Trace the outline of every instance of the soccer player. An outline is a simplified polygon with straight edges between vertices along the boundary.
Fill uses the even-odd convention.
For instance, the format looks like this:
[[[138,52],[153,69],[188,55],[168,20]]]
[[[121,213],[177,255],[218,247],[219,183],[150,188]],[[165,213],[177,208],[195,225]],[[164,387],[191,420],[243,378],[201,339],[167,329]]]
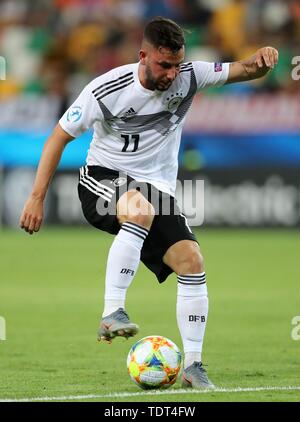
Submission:
[[[195,388],[214,388],[202,364],[201,356],[208,311],[208,297],[203,258],[196,238],[189,227],[174,198],[178,166],[178,155],[181,133],[187,112],[197,91],[209,86],[250,80],[264,76],[278,62],[278,51],[271,47],[260,48],[250,59],[230,63],[184,62],[185,50],[184,30],[172,21],[159,16],[146,25],[138,62],[116,68],[97,78],[87,85],[73,104],[62,117],[44,147],[32,192],[25,205],[20,220],[20,226],[31,234],[39,231],[43,218],[43,204],[48,187],[66,145],[89,128],[94,127],[93,137],[87,157],[87,165],[80,169],[78,190],[83,212],[88,222],[97,228],[116,235],[108,255],[105,285],[105,303],[98,337],[109,342],[117,336],[129,337],[138,333],[138,326],[130,321],[125,309],[126,292],[131,283],[138,268],[140,260],[153,272],[161,284],[173,271],[178,275],[177,320],[184,350],[183,386]],[[171,205],[169,214],[161,212],[162,205],[167,202]]]

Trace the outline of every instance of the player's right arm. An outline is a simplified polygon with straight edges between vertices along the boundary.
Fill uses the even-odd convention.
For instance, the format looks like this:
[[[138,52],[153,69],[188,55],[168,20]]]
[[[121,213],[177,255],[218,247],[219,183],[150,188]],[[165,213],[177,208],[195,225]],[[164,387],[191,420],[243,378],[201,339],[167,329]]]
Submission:
[[[51,135],[45,144],[37,172],[36,177],[32,191],[24,207],[20,220],[20,227],[30,234],[39,231],[43,220],[43,207],[46,194],[53,175],[59,163],[65,147],[69,142],[78,137],[87,130],[92,127],[95,122],[102,120],[102,114],[97,101],[93,93],[93,89],[101,83],[101,78],[97,78],[85,87],[73,104],[69,108],[62,117]]]
[[[68,143],[74,139],[73,137],[63,130],[59,123],[46,142],[41,157],[32,191],[25,205],[20,218],[20,227],[30,234],[32,234],[39,231],[43,220],[44,210],[43,212],[44,204],[44,200],[52,177],[58,165],[65,147]]]

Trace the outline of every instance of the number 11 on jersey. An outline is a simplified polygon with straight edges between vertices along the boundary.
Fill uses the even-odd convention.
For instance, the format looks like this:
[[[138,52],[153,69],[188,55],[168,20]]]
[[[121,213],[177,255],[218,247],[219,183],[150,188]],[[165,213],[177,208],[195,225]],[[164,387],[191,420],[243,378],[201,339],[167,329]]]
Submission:
[[[131,135],[124,135],[122,134],[121,136],[124,140],[125,141],[124,146],[122,150],[122,152],[128,152],[128,149],[131,143],[134,142],[133,150],[129,152],[136,152],[138,148],[139,144],[140,136],[139,134]]]

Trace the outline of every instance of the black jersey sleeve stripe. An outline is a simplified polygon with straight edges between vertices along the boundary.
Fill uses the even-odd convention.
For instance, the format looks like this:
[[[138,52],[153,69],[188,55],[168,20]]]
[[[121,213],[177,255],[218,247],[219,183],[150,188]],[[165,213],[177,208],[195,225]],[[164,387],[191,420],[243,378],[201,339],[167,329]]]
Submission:
[[[192,66],[192,62],[187,62],[189,63],[184,63],[180,66],[181,68],[189,66]]]
[[[123,80],[124,79],[132,75],[133,77],[133,72],[130,72],[116,79],[105,83],[101,85],[92,91],[93,95],[94,94],[103,88],[110,85],[115,83],[119,81],[122,82]]]
[[[194,67],[193,66],[192,64],[188,64],[186,65],[182,65],[180,66],[180,70],[184,70],[183,69]]]
[[[188,72],[190,72],[194,69],[192,68],[188,68],[190,69],[185,69],[180,71],[179,73]]]
[[[119,86],[116,88],[110,91],[106,92],[101,96],[100,97],[96,97],[97,100],[100,100],[105,97],[112,93],[122,89],[134,83],[134,80],[132,80],[126,84]]]
[[[110,85],[107,87],[101,89],[101,90],[94,94],[97,97],[106,91],[110,90],[111,89],[121,85],[134,79],[133,76],[131,76],[123,80]]]
[[[186,66],[181,66],[179,70],[192,69],[193,69],[193,65],[190,65]]]

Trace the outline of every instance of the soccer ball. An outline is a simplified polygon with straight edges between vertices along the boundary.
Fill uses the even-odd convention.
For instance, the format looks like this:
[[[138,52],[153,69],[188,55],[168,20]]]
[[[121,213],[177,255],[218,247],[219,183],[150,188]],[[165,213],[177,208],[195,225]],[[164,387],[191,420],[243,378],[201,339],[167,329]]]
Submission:
[[[127,366],[130,377],[140,388],[144,389],[167,388],[174,384],[180,370],[182,361],[182,356],[178,347],[170,340],[161,336],[149,336],[140,340],[133,346],[129,352],[127,360]]]

